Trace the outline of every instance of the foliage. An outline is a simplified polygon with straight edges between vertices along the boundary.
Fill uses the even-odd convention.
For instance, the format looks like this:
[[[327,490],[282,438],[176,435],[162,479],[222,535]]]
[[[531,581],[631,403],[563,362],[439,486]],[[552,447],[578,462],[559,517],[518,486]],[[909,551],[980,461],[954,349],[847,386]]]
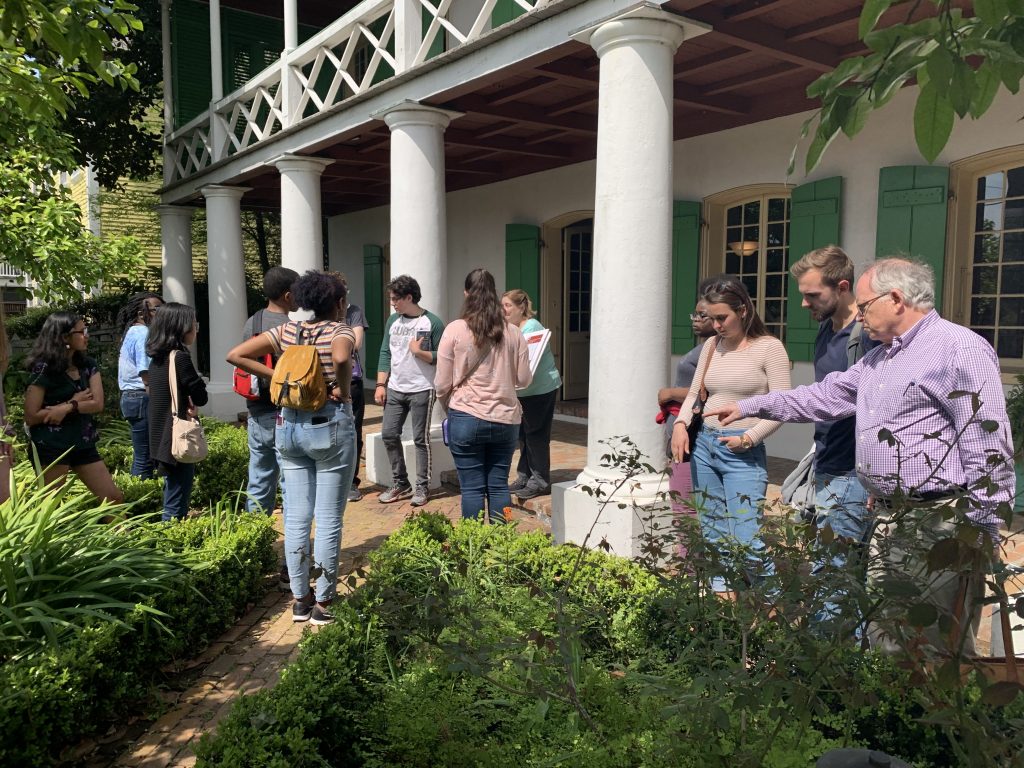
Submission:
[[[5,660],[29,657],[67,643],[68,639],[93,621],[121,624],[140,605],[147,606],[157,593],[169,589],[181,574],[181,566],[157,550],[154,531],[130,520],[108,525],[100,521],[121,514],[117,506],[97,504],[90,491],[76,491],[70,483],[60,488],[39,487],[30,467],[23,464],[18,467],[10,500],[0,506],[0,572],[4,584],[0,609],[0,658]]]
[[[212,419],[202,418],[209,448],[208,457],[198,464],[192,499],[193,506],[204,506],[226,500],[233,503],[245,490],[247,482],[249,454],[247,431]]]
[[[870,53],[846,59],[832,72],[821,76],[807,88],[808,97],[821,99],[822,108],[803,125],[801,139],[807,136],[814,121],[818,121],[807,152],[805,167],[809,174],[833,139],[841,132],[852,138],[863,128],[871,112],[884,106],[905,84],[916,83],[918,92],[914,118],[916,144],[925,159],[932,163],[946,145],[957,117],[977,119],[989,109],[1001,87],[1016,95],[1024,72],[1024,0],[974,0],[972,15],[947,0],[920,0],[906,5],[894,0],[865,0],[860,17],[859,35]],[[914,21],[915,13],[921,5],[933,5],[934,15]],[[898,18],[900,5],[907,9],[901,22],[881,25],[883,17]],[[790,162],[791,173],[796,158],[796,147]]]
[[[159,478],[144,479],[136,477],[125,471],[113,473],[114,484],[122,491],[126,508],[125,513],[134,517],[157,516],[161,514],[163,509],[163,480]],[[129,450],[128,459],[130,464],[131,457]]]
[[[262,593],[262,576],[276,566],[273,544],[276,535],[265,515],[239,515],[222,508],[217,513],[176,523],[152,525],[150,535],[157,538],[156,549],[164,557],[174,556],[186,564],[183,579],[156,595],[150,606],[141,606],[125,618],[124,624],[91,623],[67,643],[30,659],[8,662],[0,667],[0,731],[6,735],[0,743],[0,765],[53,765],[62,748],[92,734],[104,732],[111,722],[144,697],[160,679],[160,667],[173,659],[193,654],[224,629]],[[154,610],[162,611],[171,634],[157,629],[149,614]]]
[[[1006,398],[1007,413],[1015,445],[1015,449],[1019,451],[1024,447],[1024,374],[1018,374],[1016,383]]]

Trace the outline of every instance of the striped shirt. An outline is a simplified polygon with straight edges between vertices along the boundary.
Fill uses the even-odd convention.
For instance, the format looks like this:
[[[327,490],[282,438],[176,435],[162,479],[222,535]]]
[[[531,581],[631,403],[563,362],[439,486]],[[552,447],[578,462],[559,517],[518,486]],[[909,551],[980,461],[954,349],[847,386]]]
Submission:
[[[332,344],[335,338],[340,337],[348,339],[354,350],[355,340],[354,334],[350,326],[343,322],[336,321],[302,322],[287,322],[264,333],[270,340],[276,356],[282,354],[284,349],[297,343],[310,344],[315,338],[315,344],[324,372],[327,383],[335,380],[334,363],[332,353]],[[296,340],[300,324],[302,328],[302,341]]]
[[[746,348],[728,351],[722,349],[716,336],[704,343],[689,392],[680,410],[680,416],[688,426],[692,418],[692,408],[698,395],[708,356],[714,351],[714,356],[706,373],[706,385],[709,397],[704,412],[710,412],[723,405],[752,396],[791,388],[790,365],[788,355],[782,342],[772,336],[764,336],[751,340]],[[761,443],[779,428],[780,422],[756,417],[742,419],[730,425],[730,429],[743,429],[754,445]],[[716,417],[707,417],[708,426],[721,428]]]
[[[876,347],[849,370],[828,375],[822,382],[783,393],[774,393],[738,402],[741,412],[788,421],[831,420],[856,415],[856,470],[863,485],[878,498],[887,499],[901,492],[908,494],[944,493],[966,488],[972,501],[969,517],[992,528],[998,521],[991,516],[999,502],[1012,502],[1015,495],[1012,441],[997,359],[990,344],[972,331],[943,319],[933,310],[890,344]]]

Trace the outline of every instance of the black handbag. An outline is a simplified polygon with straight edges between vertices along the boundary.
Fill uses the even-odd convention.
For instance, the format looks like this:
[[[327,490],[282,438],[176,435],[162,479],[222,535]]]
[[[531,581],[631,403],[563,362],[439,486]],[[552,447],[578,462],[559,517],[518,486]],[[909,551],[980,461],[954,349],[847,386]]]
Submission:
[[[689,447],[688,454],[692,454],[696,439],[704,424],[703,412],[709,398],[709,394],[705,384],[706,376],[713,356],[717,348],[717,340],[714,340],[714,345],[706,360],[701,376],[701,382],[697,397],[691,411],[692,416],[687,428]]]

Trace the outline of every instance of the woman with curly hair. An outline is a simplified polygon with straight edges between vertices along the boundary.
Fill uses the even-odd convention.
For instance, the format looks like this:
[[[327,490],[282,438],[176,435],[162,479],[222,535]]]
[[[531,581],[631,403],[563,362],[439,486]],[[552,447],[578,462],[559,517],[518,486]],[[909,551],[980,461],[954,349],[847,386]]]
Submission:
[[[438,399],[449,404],[449,446],[460,478],[462,518],[476,518],[487,507],[492,522],[502,522],[504,508],[510,506],[509,472],[520,429],[522,408],[515,391],[532,383],[526,342],[520,330],[505,319],[493,276],[485,269],[475,269],[467,275],[464,285],[465,298],[461,318],[447,325],[440,341],[435,384]]]
[[[149,451],[159,473],[165,477],[162,520],[183,519],[188,513],[196,468],[195,464],[177,462],[171,453],[172,431],[172,407],[170,383],[170,362],[173,355],[178,396],[178,417],[184,418],[194,417],[196,407],[207,403],[208,396],[205,383],[195,368],[187,347],[195,342],[199,326],[194,308],[186,305],[172,302],[164,305],[151,321],[145,351],[151,359],[148,378],[149,386]]]
[[[149,451],[148,409],[149,405],[148,374],[150,359],[145,350],[150,323],[163,302],[160,296],[150,291],[133,294],[117,316],[117,324],[122,330],[122,342],[120,348],[118,364],[118,386],[121,393],[120,408],[123,416],[130,423],[133,452],[131,475],[143,478],[151,478],[154,473]]]
[[[98,433],[93,417],[103,410],[104,394],[100,372],[94,360],[84,355],[90,338],[83,317],[69,312],[56,312],[47,318],[25,364],[30,373],[24,404],[25,420],[33,447],[46,482],[62,481],[72,469],[96,497],[117,503],[123,502],[123,495],[114,483],[96,448]]]
[[[293,297],[300,308],[314,312],[314,320],[288,322],[243,342],[228,353],[227,362],[269,382],[274,371],[258,361],[267,354],[281,355],[291,344],[315,345],[324,373],[329,398],[320,410],[313,412],[285,407],[279,410],[275,438],[285,485],[284,504],[285,552],[293,598],[293,621],[322,625],[334,622],[330,607],[335,597],[343,516],[357,461],[355,430],[350,394],[352,359],[356,338],[345,320],[347,290],[336,276],[309,270],[292,285]],[[315,592],[309,588],[310,566],[315,564],[318,573]],[[312,554],[309,550],[311,528],[315,517],[316,535]]]

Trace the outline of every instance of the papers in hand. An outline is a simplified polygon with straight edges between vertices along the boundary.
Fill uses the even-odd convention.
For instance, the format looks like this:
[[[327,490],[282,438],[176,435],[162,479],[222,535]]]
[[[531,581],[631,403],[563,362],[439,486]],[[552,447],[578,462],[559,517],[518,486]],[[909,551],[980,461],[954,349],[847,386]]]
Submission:
[[[551,331],[546,329],[530,332],[524,334],[527,346],[531,373],[536,374],[540,359],[542,354],[547,348],[551,335]]]

